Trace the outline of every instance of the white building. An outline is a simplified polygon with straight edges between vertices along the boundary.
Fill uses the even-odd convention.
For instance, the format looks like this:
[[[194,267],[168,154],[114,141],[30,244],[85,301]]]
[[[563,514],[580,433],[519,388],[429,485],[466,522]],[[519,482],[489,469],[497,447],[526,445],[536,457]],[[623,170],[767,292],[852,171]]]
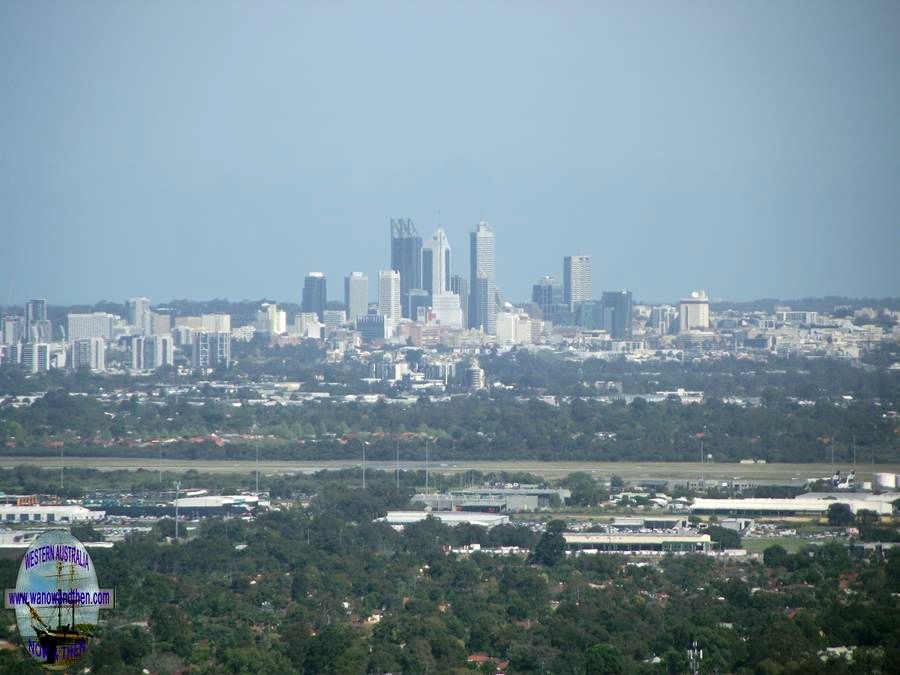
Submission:
[[[460,303],[460,298],[456,293],[437,293],[432,296],[432,312],[436,321],[440,322],[441,325],[456,329],[462,329],[463,315]]]
[[[497,327],[496,336],[498,344],[530,344],[532,341],[532,326],[530,317],[521,309],[513,308],[507,308],[507,311],[501,312],[497,314]]]
[[[709,301],[705,291],[699,290],[691,293],[691,297],[680,300],[679,317],[679,332],[683,333],[693,330],[707,331],[710,327],[709,314]]]
[[[390,323],[390,330],[392,335],[401,318],[401,312],[400,273],[393,270],[383,270],[379,272],[379,313],[385,316]]]
[[[368,277],[361,272],[352,272],[349,276],[345,277],[344,286],[344,295],[345,307],[348,319],[351,323],[355,321],[357,316],[364,315],[368,312]]]
[[[99,521],[105,519],[105,511],[93,511],[81,506],[71,505],[34,505],[22,506],[10,504],[0,504],[0,522],[7,523],[66,523]]]
[[[266,333],[272,335],[279,335],[287,332],[287,325],[286,312],[279,310],[277,304],[273,303],[263,303],[257,313],[256,328],[256,332]]]
[[[231,332],[231,315],[222,313],[215,313],[211,314],[202,314],[200,318],[200,325],[197,327],[201,330],[209,332]]]
[[[433,295],[443,294],[450,291],[450,257],[451,253],[449,241],[443,228],[438,228],[423,247],[423,288]]]
[[[112,339],[113,331],[113,324],[118,317],[104,312],[96,312],[88,314],[81,314],[75,313],[67,315],[67,339],[73,342],[80,339],[98,337],[107,340]]]
[[[105,371],[105,340],[101,337],[88,337],[74,340],[72,343],[72,367],[77,370],[84,368],[97,372],[101,372]]]
[[[322,337],[322,332],[323,324],[319,321],[318,314],[314,312],[303,312],[295,316],[291,334],[308,339],[318,339]]]
[[[564,301],[573,312],[577,303],[592,299],[592,268],[591,257],[586,255],[564,256],[563,284],[564,288]]]

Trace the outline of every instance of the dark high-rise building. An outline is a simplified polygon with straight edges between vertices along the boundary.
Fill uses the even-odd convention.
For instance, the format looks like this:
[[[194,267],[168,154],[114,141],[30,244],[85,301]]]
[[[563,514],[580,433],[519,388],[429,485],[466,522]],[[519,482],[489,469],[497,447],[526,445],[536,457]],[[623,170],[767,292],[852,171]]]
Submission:
[[[576,308],[576,325],[591,330],[602,329],[604,316],[602,302],[594,300],[579,302]]]
[[[326,308],[327,297],[326,288],[326,279],[324,274],[319,272],[311,272],[306,276],[302,293],[301,311],[305,313],[316,313],[320,322],[324,321],[324,312]]]
[[[459,296],[459,301],[463,316],[462,327],[469,327],[468,315],[469,313],[469,304],[470,300],[469,283],[467,279],[460,275],[452,275],[450,282],[450,287],[451,291]]]
[[[409,300],[409,290],[422,288],[422,240],[411,219],[391,219],[391,269],[400,274],[400,282],[401,304],[403,316],[408,318]]]
[[[603,318],[603,327],[613,339],[622,340],[632,338],[632,295],[630,291],[624,290],[622,291],[608,291],[602,293],[601,301]]]
[[[564,301],[563,296],[563,287],[551,276],[545,276],[538,281],[538,283],[533,285],[532,296],[532,301],[539,306],[545,316],[553,311],[551,308],[556,305],[562,305]]]

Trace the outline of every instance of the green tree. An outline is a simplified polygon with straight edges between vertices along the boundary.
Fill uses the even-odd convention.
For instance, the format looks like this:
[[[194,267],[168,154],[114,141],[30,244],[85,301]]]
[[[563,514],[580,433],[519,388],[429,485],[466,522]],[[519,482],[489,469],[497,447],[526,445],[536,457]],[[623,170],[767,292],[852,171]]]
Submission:
[[[554,566],[565,557],[566,544],[563,534],[565,527],[565,523],[560,520],[554,520],[549,522],[541,538],[529,558],[529,562],[541,564],[548,566]]]
[[[617,675],[625,672],[624,660],[616,648],[605,644],[595,644],[586,652],[586,675]]]
[[[834,526],[849,526],[854,524],[854,515],[849,505],[842,503],[835,503],[828,506],[827,512],[828,524]]]

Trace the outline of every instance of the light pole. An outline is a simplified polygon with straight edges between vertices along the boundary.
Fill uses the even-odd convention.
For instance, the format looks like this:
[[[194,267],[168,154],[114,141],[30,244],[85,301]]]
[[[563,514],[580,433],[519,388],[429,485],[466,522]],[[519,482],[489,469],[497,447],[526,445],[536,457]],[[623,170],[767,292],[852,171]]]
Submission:
[[[180,481],[174,481],[175,491],[175,542],[178,543],[178,525],[179,521],[178,514],[178,501],[180,486]]]
[[[366,450],[369,443],[368,441],[364,441],[363,446],[362,472],[362,485],[363,489],[366,489]]]

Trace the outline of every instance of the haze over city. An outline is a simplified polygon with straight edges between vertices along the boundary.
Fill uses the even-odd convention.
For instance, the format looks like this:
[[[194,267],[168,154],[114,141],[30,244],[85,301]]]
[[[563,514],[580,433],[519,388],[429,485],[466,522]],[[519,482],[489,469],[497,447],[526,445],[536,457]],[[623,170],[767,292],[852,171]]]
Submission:
[[[629,288],[648,301],[673,301],[692,288],[707,288],[713,298],[893,295],[898,289],[900,182],[899,5],[888,2],[867,2],[864,12],[844,3],[680,5],[516,4],[472,3],[446,8],[395,2],[375,6],[322,3],[284,4],[152,3],[123,7],[118,3],[67,4],[4,3],[0,25],[0,60],[4,65],[4,105],[0,110],[0,201],[4,204],[0,269],[0,304],[21,304],[27,296],[62,304],[145,295],[155,298],[299,298],[304,273],[319,269],[335,280],[358,268],[372,276],[389,264],[388,220],[411,217],[424,235],[443,225],[455,250],[455,273],[467,270],[467,235],[482,217],[496,229],[498,286],[512,299],[526,299],[536,278],[559,270],[563,255],[591,254],[596,288]]]

